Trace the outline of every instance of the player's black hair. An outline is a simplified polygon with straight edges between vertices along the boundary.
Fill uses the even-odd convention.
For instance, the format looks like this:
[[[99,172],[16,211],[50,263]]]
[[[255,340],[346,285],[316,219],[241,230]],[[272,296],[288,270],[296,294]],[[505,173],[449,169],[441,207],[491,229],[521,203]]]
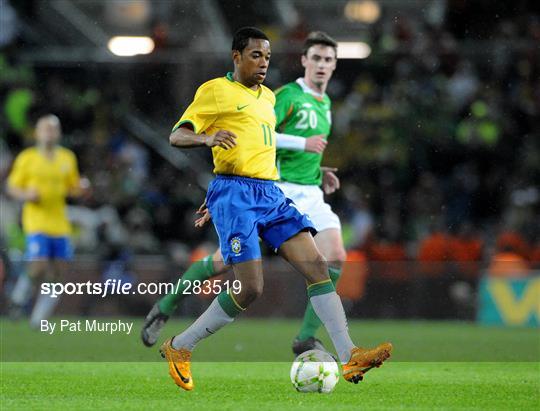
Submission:
[[[314,45],[323,45],[332,47],[335,51],[337,56],[337,43],[334,39],[324,32],[320,31],[314,31],[309,34],[304,43],[302,51],[303,55],[307,55],[307,50]]]
[[[239,29],[238,29],[234,35],[232,45],[232,51],[236,50],[242,52],[249,42],[249,38],[257,39],[270,40],[265,33],[259,29],[254,27],[244,27]]]

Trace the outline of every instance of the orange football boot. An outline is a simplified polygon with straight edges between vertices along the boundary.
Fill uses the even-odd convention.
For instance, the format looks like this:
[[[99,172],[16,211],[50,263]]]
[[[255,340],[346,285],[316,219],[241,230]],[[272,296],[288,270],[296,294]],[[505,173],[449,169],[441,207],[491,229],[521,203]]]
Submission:
[[[173,337],[164,342],[161,346],[160,349],[161,356],[168,361],[170,375],[173,379],[176,385],[185,390],[189,391],[193,390],[194,386],[190,368],[191,352],[188,350],[182,348],[178,350],[172,347],[172,343]]]
[[[383,364],[383,362],[389,358],[393,347],[391,343],[385,342],[372,349],[367,349],[359,347],[356,347],[351,350],[351,356],[349,362],[343,365],[342,368],[343,377],[348,381],[356,384],[363,379],[364,374],[372,368],[379,367]]]

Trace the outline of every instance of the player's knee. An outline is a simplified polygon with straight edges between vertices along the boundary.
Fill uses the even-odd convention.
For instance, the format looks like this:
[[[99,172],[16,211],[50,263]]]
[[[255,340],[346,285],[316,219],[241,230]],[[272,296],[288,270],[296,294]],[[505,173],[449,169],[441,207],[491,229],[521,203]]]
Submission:
[[[320,252],[316,252],[318,253],[314,254],[310,262],[313,267],[312,271],[316,272],[320,272],[326,274],[327,274],[328,268],[328,262],[326,258]]]
[[[330,267],[340,268],[346,260],[347,256],[346,252],[343,246],[340,241],[329,241],[317,245],[324,254]]]
[[[331,255],[328,259],[330,265],[338,267],[341,267],[346,260],[347,256],[346,252],[344,248],[340,246],[341,247],[336,247],[332,250]]]

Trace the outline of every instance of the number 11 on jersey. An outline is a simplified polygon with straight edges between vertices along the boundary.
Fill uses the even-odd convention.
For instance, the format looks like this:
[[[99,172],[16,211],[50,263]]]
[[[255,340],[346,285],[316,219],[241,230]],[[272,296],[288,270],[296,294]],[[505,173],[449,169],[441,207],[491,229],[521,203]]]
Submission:
[[[263,132],[264,140],[264,144],[272,146],[272,132],[271,127],[265,124],[263,124],[261,125]]]

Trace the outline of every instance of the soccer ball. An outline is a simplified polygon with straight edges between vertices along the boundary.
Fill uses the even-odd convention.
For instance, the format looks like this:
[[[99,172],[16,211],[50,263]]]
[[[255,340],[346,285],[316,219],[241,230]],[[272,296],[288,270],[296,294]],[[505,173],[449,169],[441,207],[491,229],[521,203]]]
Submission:
[[[296,390],[300,392],[309,392],[328,393],[332,392],[339,380],[339,368],[333,357],[329,353],[319,350],[310,350],[301,354],[295,359],[290,372],[291,381]]]

